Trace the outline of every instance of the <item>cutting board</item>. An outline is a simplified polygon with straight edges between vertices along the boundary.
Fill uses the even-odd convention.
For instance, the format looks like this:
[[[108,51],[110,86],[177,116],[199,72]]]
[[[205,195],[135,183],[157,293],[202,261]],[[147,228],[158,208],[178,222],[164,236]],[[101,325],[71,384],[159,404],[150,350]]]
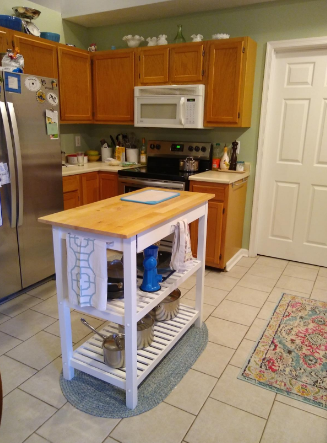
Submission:
[[[160,203],[179,196],[181,194],[177,192],[154,190],[144,190],[129,196],[123,197],[120,199],[123,201],[138,203],[153,205]]]

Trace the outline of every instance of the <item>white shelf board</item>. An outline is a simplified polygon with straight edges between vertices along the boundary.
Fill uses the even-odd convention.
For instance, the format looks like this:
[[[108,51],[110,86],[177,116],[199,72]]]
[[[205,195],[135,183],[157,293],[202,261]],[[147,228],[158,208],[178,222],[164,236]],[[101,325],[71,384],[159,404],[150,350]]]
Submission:
[[[199,313],[194,309],[185,305],[180,305],[180,309],[179,313],[174,319],[164,322],[156,322],[155,327],[154,341],[150,346],[142,350],[137,350],[137,385],[139,385],[186,332],[198,317]],[[126,390],[126,373],[125,368],[115,369],[111,368],[104,363],[102,344],[100,336],[94,335],[78,348],[73,353],[70,363],[71,366],[109,383]],[[99,331],[106,335],[117,332],[117,325],[109,324]]]
[[[200,268],[201,264],[200,260],[192,260],[188,266],[187,271],[178,272],[174,272],[165,282],[161,283],[161,288],[159,291],[151,293],[142,291],[139,289],[141,281],[138,282],[137,300],[137,321],[144,317],[145,315],[181,284],[185,281],[195,272]],[[85,307],[83,308],[77,305],[70,304],[71,308],[77,311],[119,324],[124,325],[125,299],[116,299],[107,302],[107,311],[100,311],[92,307]]]

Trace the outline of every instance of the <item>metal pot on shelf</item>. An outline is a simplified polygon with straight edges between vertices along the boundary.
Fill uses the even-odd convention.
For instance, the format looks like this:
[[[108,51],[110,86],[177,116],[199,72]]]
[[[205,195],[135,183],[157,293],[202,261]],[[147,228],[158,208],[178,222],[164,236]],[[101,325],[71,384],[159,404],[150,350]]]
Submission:
[[[153,341],[154,337],[154,318],[147,313],[141,320],[137,322],[137,349],[142,349],[147,347],[151,345]],[[124,334],[125,330],[124,325],[118,325],[118,332]]]
[[[121,260],[108,261],[107,268],[107,273],[108,277],[107,286],[107,298],[112,299],[123,298],[124,294],[124,279],[123,264]]]
[[[192,157],[188,157],[185,159],[181,159],[179,162],[179,170],[181,171],[190,172],[194,172],[198,171],[199,167],[199,160],[196,160]]]
[[[172,292],[164,299],[153,309],[149,313],[155,321],[167,321],[172,319],[178,315],[179,311],[180,301],[181,295],[181,291],[177,288]]]
[[[98,335],[103,339],[102,344],[103,353],[104,357],[104,363],[113,368],[118,368],[125,367],[125,340],[124,335],[120,334],[112,334],[108,336],[103,335],[90,325],[85,319],[81,318],[81,322],[90,329]]]

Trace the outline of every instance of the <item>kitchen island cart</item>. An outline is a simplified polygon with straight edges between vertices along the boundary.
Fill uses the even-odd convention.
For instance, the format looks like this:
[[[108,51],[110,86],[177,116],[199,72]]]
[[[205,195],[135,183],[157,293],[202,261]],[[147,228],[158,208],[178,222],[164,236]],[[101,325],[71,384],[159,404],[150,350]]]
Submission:
[[[74,368],[126,390],[126,407],[134,409],[137,404],[138,386],[193,324],[197,327],[202,326],[202,312],[205,263],[205,254],[208,202],[214,195],[209,194],[181,191],[179,196],[155,205],[151,205],[122,201],[119,196],[40,218],[38,221],[52,225],[55,263],[58,306],[64,378],[69,380],[74,377]],[[70,303],[68,297],[66,239],[68,234],[85,236],[106,243],[106,248],[123,252],[124,278],[124,299],[108,300],[106,311],[101,311],[92,307],[82,307]],[[139,290],[140,281],[137,282],[136,254],[144,249],[172,233],[177,222],[183,219],[190,223],[198,219],[198,250],[197,259],[190,262],[186,270],[174,272],[161,286],[160,291],[149,293]],[[72,336],[70,312],[71,309],[109,321],[125,327],[125,368],[114,369],[104,364],[101,343],[94,335],[74,351],[72,344]],[[178,316],[170,321],[155,323],[155,336],[152,346],[137,351],[137,322],[194,273],[196,273],[196,293],[195,308],[181,304]],[[101,331],[108,336],[115,327],[108,325]]]

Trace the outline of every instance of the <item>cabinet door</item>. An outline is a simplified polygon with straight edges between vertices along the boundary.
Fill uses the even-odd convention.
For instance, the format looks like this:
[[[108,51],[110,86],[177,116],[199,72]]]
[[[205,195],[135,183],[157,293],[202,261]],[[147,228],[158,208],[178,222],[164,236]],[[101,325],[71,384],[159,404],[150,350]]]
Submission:
[[[169,78],[168,66],[169,58],[169,48],[159,47],[153,48],[143,48],[139,50],[139,60],[138,64],[139,68],[139,85],[147,85],[168,84]]]
[[[64,208],[64,210],[72,209],[77,207],[80,206],[79,192],[76,190],[74,191],[70,191],[63,194]]]
[[[204,48],[204,43],[192,43],[188,44],[178,45],[170,49],[170,66],[169,70],[170,74],[170,82],[174,84],[177,83],[185,83],[189,84],[194,83],[199,83],[203,82],[203,78],[204,72],[203,68]]]
[[[109,198],[114,197],[118,195],[118,174],[116,173],[111,173],[103,172],[105,173],[100,172],[99,175],[100,200]]]
[[[218,266],[221,259],[222,233],[223,229],[223,225],[224,203],[222,202],[209,201],[208,204],[207,236],[206,245],[206,264],[210,266]],[[193,254],[195,257],[197,253],[198,227],[198,221],[191,223],[191,245]]]
[[[34,37],[27,36],[26,34],[14,32],[13,35],[15,46],[18,46],[21,53],[24,57],[25,66],[24,69],[24,73],[27,74],[53,78],[58,78],[57,51],[58,44],[50,41]]]
[[[58,47],[59,71],[59,75],[61,120],[69,122],[92,122],[92,97],[91,74],[91,57],[89,52],[72,48]]]
[[[7,49],[12,47],[11,36],[11,31],[8,29],[0,27],[0,52],[4,52],[3,53],[7,51]]]
[[[134,50],[114,50],[112,51],[107,51],[92,56],[93,64],[94,111],[94,120],[99,122],[114,123],[123,123],[128,124],[134,122]]]
[[[237,125],[239,118],[240,104],[241,77],[243,56],[244,40],[240,39],[235,39],[235,41],[214,41],[209,44],[209,50],[208,81],[206,91],[205,123],[210,127],[210,123],[231,124]]]
[[[99,173],[95,172],[93,173],[89,173],[81,174],[82,192],[82,203],[83,205],[96,202],[99,200],[99,185],[98,174]]]

